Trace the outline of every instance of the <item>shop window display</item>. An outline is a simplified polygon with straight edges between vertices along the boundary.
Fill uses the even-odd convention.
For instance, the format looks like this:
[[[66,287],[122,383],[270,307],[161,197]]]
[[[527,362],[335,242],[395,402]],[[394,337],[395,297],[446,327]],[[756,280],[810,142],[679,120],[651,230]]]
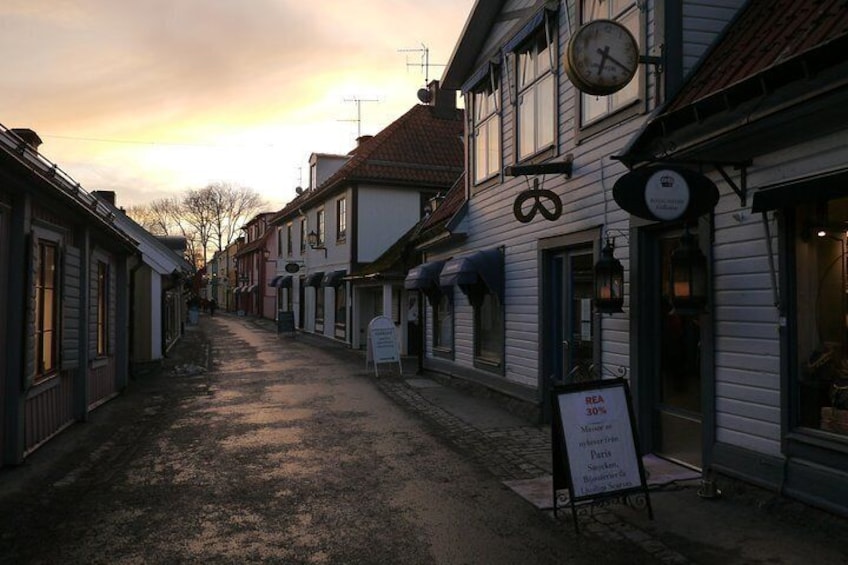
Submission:
[[[848,436],[848,316],[848,262],[845,257],[848,246],[848,198],[841,198],[800,209],[797,213],[798,236],[796,240],[797,320],[797,334],[800,369],[799,418],[800,426]]]

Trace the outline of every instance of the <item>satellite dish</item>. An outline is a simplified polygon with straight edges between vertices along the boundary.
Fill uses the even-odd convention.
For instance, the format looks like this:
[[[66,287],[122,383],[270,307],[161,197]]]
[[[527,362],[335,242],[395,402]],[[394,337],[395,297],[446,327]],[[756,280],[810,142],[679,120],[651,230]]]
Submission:
[[[429,89],[425,88],[418,89],[417,95],[418,99],[423,103],[428,104],[431,100],[432,95]]]
[[[295,191],[297,195],[301,195],[303,192],[303,188],[299,186],[295,188]]]

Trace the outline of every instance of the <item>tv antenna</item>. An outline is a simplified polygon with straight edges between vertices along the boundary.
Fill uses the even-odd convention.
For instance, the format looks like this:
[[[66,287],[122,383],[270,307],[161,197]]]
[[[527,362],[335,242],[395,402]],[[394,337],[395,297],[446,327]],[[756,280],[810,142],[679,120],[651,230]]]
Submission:
[[[430,67],[443,67],[447,65],[443,64],[438,64],[430,63],[429,58],[429,48],[423,43],[421,43],[421,47],[417,48],[409,48],[399,49],[398,52],[409,53],[421,53],[421,61],[418,63],[411,63],[407,54],[407,68],[415,66],[423,70],[425,77],[425,85],[429,84],[429,73]]]
[[[339,121],[356,122],[357,124],[357,138],[361,137],[361,107],[363,103],[374,102],[379,102],[379,99],[366,99],[355,97],[347,98],[343,101],[348,102],[352,102],[356,104],[357,115],[356,119],[350,120],[341,120]]]

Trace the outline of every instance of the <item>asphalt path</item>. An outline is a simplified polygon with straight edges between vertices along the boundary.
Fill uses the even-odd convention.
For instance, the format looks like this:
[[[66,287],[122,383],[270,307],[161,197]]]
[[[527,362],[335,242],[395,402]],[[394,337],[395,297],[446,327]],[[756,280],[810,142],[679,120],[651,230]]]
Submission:
[[[179,363],[172,360],[164,374],[133,382],[125,394],[96,410],[89,423],[76,425],[34,455],[21,467],[0,474],[0,563],[130,563],[525,564],[568,563],[592,565],[649,562],[631,547],[574,534],[571,524],[539,511],[425,424],[383,395],[357,355],[341,349],[333,351],[260,330],[241,317],[205,317],[187,333]]]

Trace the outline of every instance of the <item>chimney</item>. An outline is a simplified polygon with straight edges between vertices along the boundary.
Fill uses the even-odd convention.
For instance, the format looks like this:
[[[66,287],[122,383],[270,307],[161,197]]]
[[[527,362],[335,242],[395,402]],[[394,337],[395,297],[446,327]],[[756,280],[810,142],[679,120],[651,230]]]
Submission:
[[[99,190],[91,192],[96,197],[114,207],[116,206],[116,195],[115,191]]]
[[[10,130],[26,143],[32,150],[37,152],[39,147],[42,143],[41,138],[32,129],[24,128],[14,128]]]
[[[372,135],[363,135],[356,138],[357,144],[357,148],[360,148],[363,144],[367,142],[375,136]]]
[[[440,84],[438,80],[433,80],[427,85],[427,89],[423,89],[419,93],[419,99],[431,106],[434,107],[436,116],[448,118],[453,117],[456,109],[456,101],[457,93],[455,90],[441,89]]]

